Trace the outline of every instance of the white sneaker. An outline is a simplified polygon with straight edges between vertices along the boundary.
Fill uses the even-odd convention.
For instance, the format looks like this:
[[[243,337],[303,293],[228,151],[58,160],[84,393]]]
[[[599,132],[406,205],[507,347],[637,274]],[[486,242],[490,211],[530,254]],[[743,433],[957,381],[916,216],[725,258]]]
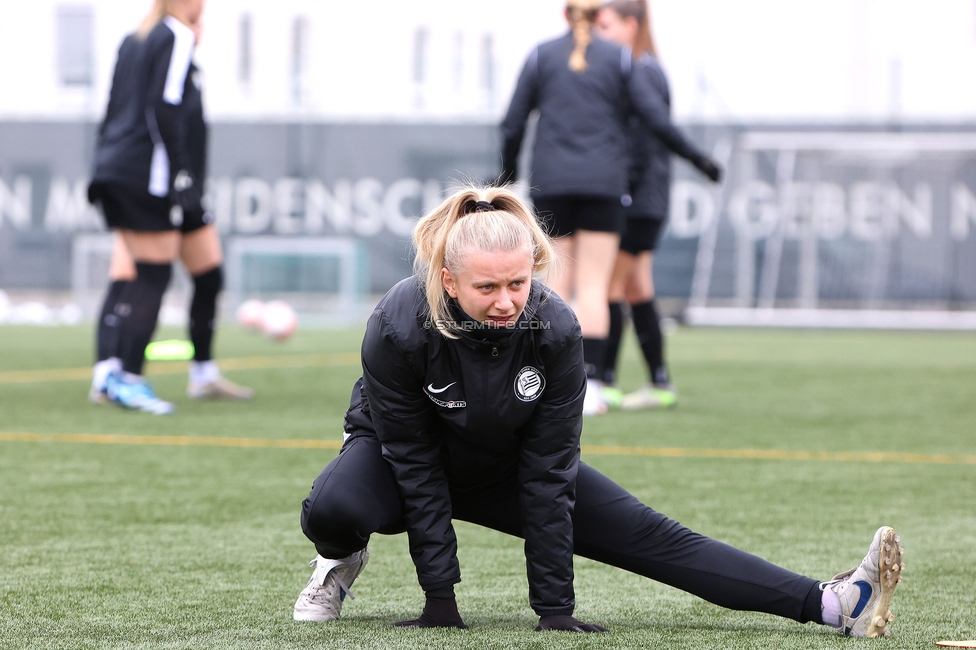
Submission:
[[[887,636],[890,632],[887,626],[894,618],[889,608],[895,587],[902,579],[900,574],[904,566],[902,559],[903,550],[899,545],[900,540],[892,527],[882,526],[876,533],[867,555],[858,567],[835,577],[832,581],[823,584],[821,589],[828,589],[834,592],[840,600],[841,618],[839,631],[847,636],[870,637]]]
[[[192,399],[226,399],[243,401],[252,399],[254,395],[253,389],[235,383],[219,375],[215,380],[204,382],[196,382],[190,379],[187,389],[187,396]]]
[[[354,599],[350,586],[362,571],[368,562],[369,556],[368,547],[343,559],[331,560],[318,555],[308,565],[314,567],[313,573],[295,604],[293,618],[297,621],[330,621],[339,619],[343,600],[346,595]]]
[[[583,415],[601,415],[608,412],[609,408],[603,396],[603,386],[602,382],[592,379],[587,379],[582,412]]]

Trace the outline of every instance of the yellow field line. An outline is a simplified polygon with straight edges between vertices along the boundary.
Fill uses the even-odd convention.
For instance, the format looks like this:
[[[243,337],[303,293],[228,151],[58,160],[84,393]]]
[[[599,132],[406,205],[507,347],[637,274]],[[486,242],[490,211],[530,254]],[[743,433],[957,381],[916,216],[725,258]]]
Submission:
[[[583,454],[592,455],[691,458],[747,459],[756,460],[806,460],[844,462],[898,463],[968,465],[976,465],[976,455],[929,454],[885,452],[838,452],[820,451],[699,448],[672,448],[582,445]],[[342,442],[337,440],[245,438],[241,437],[169,436],[107,434],[4,432],[0,431],[0,442],[22,442],[180,446],[305,449],[340,449]]]
[[[172,446],[231,447],[256,448],[321,449],[340,449],[342,440],[283,439],[162,435],[162,436],[141,435],[56,433],[0,432],[0,441],[15,442],[66,443],[128,445],[145,446],[149,445]]]
[[[219,364],[222,370],[245,370],[277,368],[320,367],[354,365],[360,364],[360,355],[356,353],[336,353],[334,354],[314,354],[242,357],[220,359]],[[36,370],[10,371],[0,372],[0,384],[33,383],[90,379],[92,371],[91,367]],[[188,362],[152,362],[147,365],[147,375],[169,375],[186,373]]]
[[[596,455],[704,458],[772,460],[809,460],[843,462],[949,464],[976,465],[976,455],[929,454],[888,452],[842,452],[791,450],[735,449],[707,448],[670,448],[582,445],[581,449],[584,454]]]

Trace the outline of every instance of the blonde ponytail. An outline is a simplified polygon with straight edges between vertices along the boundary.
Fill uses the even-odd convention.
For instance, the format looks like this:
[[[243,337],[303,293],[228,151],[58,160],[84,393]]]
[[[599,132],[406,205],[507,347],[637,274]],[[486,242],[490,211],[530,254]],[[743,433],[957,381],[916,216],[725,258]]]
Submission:
[[[412,237],[416,252],[414,271],[417,277],[424,282],[431,324],[446,338],[457,338],[457,328],[448,309],[448,296],[443,286],[441,271],[445,267],[455,274],[463,269],[466,256],[471,252],[510,251],[524,249],[533,256],[533,279],[541,282],[556,257],[551,242],[536,220],[533,212],[513,191],[503,188],[471,188],[458,191],[418,221],[414,228]],[[494,210],[476,211],[476,204],[481,201],[490,203]]]
[[[569,57],[569,68],[575,72],[580,73],[585,72],[588,68],[586,57],[587,48],[592,41],[592,28],[599,10],[602,4],[602,0],[568,0],[566,10],[573,32],[574,48]]]
[[[150,11],[141,23],[136,32],[138,39],[145,39],[157,24],[170,14],[170,8],[171,0],[153,0],[153,4]]]

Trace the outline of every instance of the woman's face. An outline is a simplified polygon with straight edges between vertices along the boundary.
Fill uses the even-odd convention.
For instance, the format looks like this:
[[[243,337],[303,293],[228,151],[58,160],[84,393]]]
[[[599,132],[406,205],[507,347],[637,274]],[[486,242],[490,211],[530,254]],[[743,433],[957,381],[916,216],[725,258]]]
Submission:
[[[446,268],[442,269],[442,283],[449,296],[456,299],[463,310],[475,320],[496,327],[504,327],[513,324],[521,314],[527,301],[532,280],[533,258],[531,253],[525,250],[512,251],[470,252],[465,256],[465,265],[454,274]]]
[[[599,11],[595,24],[596,33],[600,37],[628,47],[633,47],[638,31],[638,24],[635,17],[623,17],[612,8],[606,7]]]

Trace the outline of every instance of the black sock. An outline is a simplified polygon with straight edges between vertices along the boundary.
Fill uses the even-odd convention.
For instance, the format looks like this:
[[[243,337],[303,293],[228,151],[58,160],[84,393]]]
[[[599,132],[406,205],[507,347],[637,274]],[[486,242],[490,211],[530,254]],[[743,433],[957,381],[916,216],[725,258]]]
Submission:
[[[199,362],[212,360],[212,343],[214,331],[217,297],[223,285],[223,277],[221,265],[193,277],[194,291],[189,314],[189,334],[194,347],[194,360]]]
[[[96,342],[96,361],[100,362],[110,358],[119,356],[119,328],[123,314],[119,314],[120,298],[124,289],[130,282],[125,280],[115,280],[110,283],[101,311],[97,327]],[[124,307],[121,311],[125,311]]]
[[[663,339],[660,328],[659,319],[653,299],[649,301],[631,306],[631,315],[639,343],[648,366],[652,383],[658,385],[668,384],[670,380],[668,371],[664,362]]]
[[[603,371],[606,355],[606,350],[607,340],[604,338],[595,338],[583,337],[582,341],[583,345],[583,349],[584,363],[588,379],[602,380]]]
[[[624,326],[624,302],[614,302],[609,304],[610,326],[606,346],[606,354],[603,373],[603,381],[608,385],[614,385],[616,377],[615,373]]]
[[[154,263],[136,262],[137,278],[126,286],[119,301],[128,305],[128,314],[121,322],[119,338],[119,355],[122,359],[124,371],[138,375],[142,374],[146,346],[150,342],[156,326],[163,295],[169,283],[172,271],[170,263]]]

